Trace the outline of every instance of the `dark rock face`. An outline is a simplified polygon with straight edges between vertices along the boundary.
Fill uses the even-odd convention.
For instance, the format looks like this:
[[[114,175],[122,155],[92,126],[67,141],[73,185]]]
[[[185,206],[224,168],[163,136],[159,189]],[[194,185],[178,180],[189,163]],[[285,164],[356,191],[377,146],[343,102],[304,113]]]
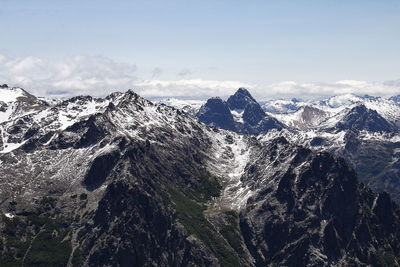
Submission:
[[[91,115],[87,120],[78,122],[66,128],[64,132],[55,139],[50,144],[53,149],[64,149],[72,147],[76,148],[80,148],[95,144],[105,137],[113,127],[111,123],[106,116],[100,115]]]
[[[249,124],[253,126],[258,124],[259,122],[265,118],[266,118],[266,115],[259,104],[255,102],[250,102],[245,106],[243,114],[243,120]]]
[[[280,130],[284,128],[285,126],[277,120],[275,118],[269,117],[267,117],[262,120],[261,120],[254,131],[254,134],[257,134],[261,132],[266,132],[271,129],[275,129]]]
[[[323,144],[324,143],[324,139],[320,137],[315,137],[310,141],[310,145],[313,146],[319,146]]]
[[[99,206],[93,219],[94,223],[93,228],[97,230],[89,233],[83,251],[89,255],[88,266],[116,265],[121,266],[143,266],[147,265],[170,266],[184,266],[193,264],[204,266],[216,264],[215,259],[209,256],[207,251],[197,243],[185,239],[186,234],[184,228],[174,222],[173,210],[163,205],[163,199],[160,198],[151,184],[145,184],[141,181],[133,181],[126,180],[115,182],[109,185],[103,199],[99,202]],[[102,244],[99,240],[109,240]]]
[[[113,151],[104,155],[101,155],[95,158],[88,172],[83,181],[83,183],[87,189],[91,191],[101,186],[104,182],[111,171],[119,159],[120,155],[119,156],[119,151]]]
[[[358,183],[355,173],[342,159],[335,159],[330,155],[326,153],[315,155],[309,152],[299,150],[287,171],[278,175],[278,185],[275,191],[273,183],[267,184],[259,194],[249,199],[246,210],[243,210],[240,216],[242,233],[250,252],[256,261],[256,266],[265,266],[271,263],[283,266],[338,266],[343,265],[365,266],[369,264],[377,265],[382,254],[388,255],[392,253],[396,255],[400,248],[392,239],[398,240],[400,236],[399,231],[399,210],[387,194],[383,193],[378,196],[374,195],[371,190]],[[309,162],[309,167],[297,169],[303,161]],[[274,154],[275,146],[271,146],[269,152],[263,152],[267,158],[269,153]],[[260,162],[254,162],[254,166],[262,166]]]
[[[394,152],[400,148],[400,143],[394,143],[386,141],[376,140],[364,140],[358,137],[357,132],[353,131],[348,131],[345,137],[345,147],[341,150],[337,151],[336,154],[345,157],[348,162],[355,168],[359,180],[369,186],[376,192],[381,192],[385,191],[391,194],[392,198],[400,204],[400,164],[400,154]]]
[[[250,94],[245,88],[239,88],[235,94],[229,97],[227,101],[223,101],[219,98],[210,98],[207,102],[200,110],[196,116],[201,122],[221,128],[226,129],[245,134],[258,134],[262,132],[266,132],[271,129],[282,129],[284,125],[275,119],[265,114],[265,113],[259,104]],[[242,112],[241,117],[242,121],[235,121],[231,111],[237,112],[238,111]]]
[[[367,109],[364,105],[359,105],[353,108],[352,108],[350,112],[343,118],[343,120],[337,123],[336,128],[340,130],[366,130],[372,132],[388,132],[392,131],[396,128],[388,122],[374,110]]]
[[[219,98],[210,98],[207,102],[199,111],[197,115],[198,119],[203,122],[209,125],[213,125],[220,128],[229,130],[233,130],[235,129],[233,117],[226,102]]]

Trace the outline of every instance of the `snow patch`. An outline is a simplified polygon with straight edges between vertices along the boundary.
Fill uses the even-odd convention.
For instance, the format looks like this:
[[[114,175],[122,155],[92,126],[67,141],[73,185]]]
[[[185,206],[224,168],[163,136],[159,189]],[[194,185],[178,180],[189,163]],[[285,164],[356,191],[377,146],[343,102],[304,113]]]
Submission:
[[[231,110],[231,114],[233,115],[233,118],[235,121],[243,124],[244,123],[243,116],[244,109],[233,109],[235,110]]]
[[[12,219],[13,218],[16,216],[10,213],[5,213],[4,215],[8,218]]]
[[[20,147],[24,144],[25,144],[27,140],[24,141],[20,143],[10,143],[4,142],[3,147],[4,148],[0,151],[0,155],[2,153],[8,153]]]
[[[218,134],[214,136],[215,147],[219,147],[214,153],[216,161],[210,168],[216,175],[221,177],[223,185],[225,186],[219,198],[214,201],[214,208],[220,208],[218,209],[228,208],[238,210],[242,209],[246,205],[248,198],[255,194],[248,185],[244,185],[241,179],[245,173],[245,169],[249,161],[250,155],[250,151],[246,140],[246,136],[236,135],[231,135],[233,141],[226,142],[226,136],[222,134]]]
[[[6,103],[18,101],[16,100],[20,97],[26,96],[25,95],[24,91],[20,88],[0,88],[0,101],[6,102]]]

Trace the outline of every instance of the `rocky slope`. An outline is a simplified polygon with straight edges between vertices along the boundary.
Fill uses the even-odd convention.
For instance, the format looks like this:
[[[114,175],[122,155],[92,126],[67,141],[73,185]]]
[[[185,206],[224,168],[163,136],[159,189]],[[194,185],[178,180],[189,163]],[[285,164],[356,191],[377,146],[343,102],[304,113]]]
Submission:
[[[321,153],[315,154],[308,150],[301,147],[293,147],[283,138],[276,142],[267,142],[266,146],[260,149],[261,156],[252,165],[258,177],[268,177],[258,193],[248,200],[246,209],[241,214],[241,228],[246,243],[258,266],[262,266],[272,262],[280,266],[362,266],[366,264],[374,266],[397,265],[396,252],[380,251],[381,247],[398,247],[392,238],[398,235],[395,225],[400,219],[392,212],[398,209],[386,192],[376,195],[357,181],[355,172],[347,165],[343,159],[336,159],[327,153]],[[274,167],[283,163],[288,167],[282,169]],[[385,237],[380,237],[380,233],[391,233]]]
[[[328,118],[330,117],[330,113],[318,108],[308,105],[299,107],[296,111],[289,113],[277,113],[273,115],[277,119],[289,127],[300,130],[312,129],[317,127]]]
[[[0,124],[3,143],[1,147],[0,192],[0,266],[277,266],[368,266],[398,265],[400,233],[399,208],[386,193],[376,194],[357,181],[356,173],[343,160],[289,143],[284,137],[257,138],[207,126],[181,111],[164,105],[156,105],[129,91],[125,93],[115,93],[103,99],[76,97],[51,106],[9,118]]]
[[[268,138],[283,136],[293,143],[308,147],[316,152],[325,151],[337,156],[344,157],[355,169],[360,180],[370,186],[377,192],[388,191],[396,201],[400,204],[400,158],[399,154],[400,144],[400,106],[396,101],[396,96],[387,99],[370,96],[357,96],[349,94],[331,97],[325,100],[311,101],[303,101],[295,99],[289,100],[273,100],[261,102],[261,106],[269,116],[273,117],[283,124],[283,130],[274,130],[280,127],[268,127],[268,132],[256,127],[246,133],[264,136]],[[243,120],[242,115],[238,116],[236,111],[243,107],[245,103],[254,103],[255,101],[248,92],[239,90],[230,100],[232,104],[230,106],[226,102],[224,114],[215,108],[208,109],[207,115],[199,117],[203,122],[238,132],[243,132],[240,127],[235,127],[235,120]],[[256,112],[251,112],[253,118],[262,117],[259,107]],[[222,126],[222,122],[230,124]],[[219,103],[225,103],[221,99]]]

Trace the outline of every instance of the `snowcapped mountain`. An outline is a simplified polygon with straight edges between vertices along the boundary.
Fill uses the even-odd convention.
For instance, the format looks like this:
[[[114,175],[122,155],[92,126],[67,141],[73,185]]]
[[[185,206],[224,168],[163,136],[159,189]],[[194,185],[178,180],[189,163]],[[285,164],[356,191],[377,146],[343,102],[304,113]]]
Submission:
[[[278,114],[273,114],[274,117],[286,125],[292,128],[304,130],[303,129],[313,128],[317,127],[328,118],[332,115],[330,113],[318,108],[306,105],[300,107],[295,111],[290,113]]]
[[[335,126],[336,129],[341,130],[356,130],[360,131],[365,130],[371,132],[392,132],[396,130],[396,127],[386,120],[375,110],[369,109],[364,105],[360,104],[350,109],[345,115]]]
[[[302,106],[308,104],[305,102],[303,102],[294,98],[289,100],[281,99],[276,100],[260,101],[260,104],[265,112],[275,114],[287,113],[296,111],[297,110]]]
[[[263,109],[270,115],[285,123],[287,126],[299,129],[312,128],[323,128],[337,124],[342,119],[346,112],[350,112],[354,108],[361,105],[365,106],[367,109],[376,111],[381,116],[390,123],[399,126],[400,118],[400,106],[392,98],[386,99],[380,97],[362,96],[362,97],[350,94],[334,96],[325,100],[311,101],[305,101],[293,100],[289,101],[279,100],[274,101],[272,100],[263,104]],[[310,113],[311,107],[316,113],[318,109],[320,115],[314,114],[311,119],[305,114],[302,118],[302,114],[305,107],[309,107],[306,113]]]
[[[299,131],[293,128],[271,129],[259,136],[245,135],[207,125],[179,109],[147,101],[132,91],[122,93],[114,93],[104,98],[76,97],[51,105],[38,105],[33,101],[27,112],[17,112],[0,123],[1,138],[0,167],[0,265],[85,266],[184,266],[267,266],[272,264],[286,266],[313,266],[378,265],[383,261],[398,262],[400,235],[400,210],[387,193],[376,194],[357,180],[357,174],[344,160],[326,152],[317,152],[296,144],[320,136],[314,129],[314,137],[310,130]],[[216,98],[208,100],[201,108],[210,117],[210,125],[225,115],[235,127],[239,125],[257,127],[265,120],[260,109],[246,91],[241,90],[226,102]],[[349,130],[333,131],[325,129],[327,141],[314,140],[314,148],[327,146],[330,140],[361,150],[358,146],[345,141],[351,140]],[[25,96],[18,95],[4,103],[8,106],[22,107],[28,103]],[[373,134],[380,138],[397,138],[391,133],[370,132],[363,130],[357,136]],[[317,116],[318,112],[310,111],[303,118]],[[11,95],[9,88],[0,94]],[[346,132],[342,139],[337,137]]]
[[[49,105],[46,102],[41,100],[30,94],[21,88],[11,88],[4,84],[0,86],[0,123],[29,113],[44,109]]]
[[[174,107],[178,109],[182,110],[191,115],[194,116],[197,114],[202,105],[204,105],[206,101],[202,100],[190,100],[192,99],[187,100],[174,98],[165,98],[167,99],[162,99],[155,101],[154,102],[158,104],[164,104],[168,106]]]
[[[400,107],[397,103],[390,99],[385,99],[380,97],[366,96],[360,97],[352,95],[345,95],[343,96],[333,97],[326,101],[322,101],[320,105],[323,106],[327,106],[335,108],[345,108],[343,107],[351,108],[357,105],[363,105],[370,110],[374,110],[386,120],[391,123],[398,125],[400,118]]]

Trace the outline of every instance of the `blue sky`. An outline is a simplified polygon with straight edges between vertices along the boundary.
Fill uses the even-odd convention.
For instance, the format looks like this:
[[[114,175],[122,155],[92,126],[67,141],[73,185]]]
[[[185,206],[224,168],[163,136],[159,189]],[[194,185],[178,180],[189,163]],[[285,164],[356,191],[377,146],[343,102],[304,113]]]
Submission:
[[[134,87],[146,95],[168,95],[197,96],[222,93],[237,89],[232,87],[241,85],[254,87],[259,96],[279,95],[279,89],[270,89],[290,80],[298,85],[336,86],[338,81],[346,80],[367,82],[369,87],[353,91],[359,93],[394,94],[398,88],[393,88],[393,84],[399,84],[400,70],[400,1],[372,1],[368,0],[332,1],[301,0],[295,1],[174,1],[98,1],[0,0],[1,32],[0,56],[0,79],[12,84],[32,87],[42,94],[61,93],[68,95],[97,92],[102,95],[115,89],[124,90]],[[305,94],[300,89],[293,88],[282,94],[292,95]],[[59,75],[60,69],[68,69],[65,75]],[[381,87],[389,81],[391,86]],[[104,81],[108,77],[112,82]],[[375,92],[370,86],[376,86]],[[213,86],[206,85],[213,82]]]

